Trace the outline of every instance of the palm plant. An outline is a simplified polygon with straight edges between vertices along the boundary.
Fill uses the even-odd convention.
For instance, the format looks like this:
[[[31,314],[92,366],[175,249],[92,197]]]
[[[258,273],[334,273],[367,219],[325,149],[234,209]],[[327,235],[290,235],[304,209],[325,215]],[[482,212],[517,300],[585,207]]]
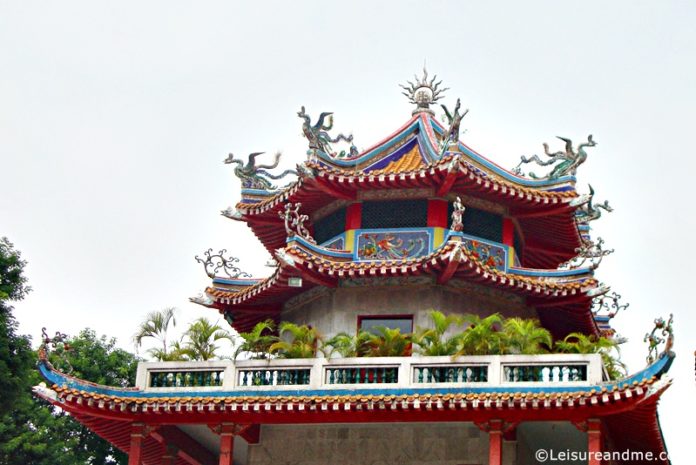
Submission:
[[[322,339],[317,330],[306,325],[299,325],[288,322],[282,322],[279,327],[280,339],[269,347],[269,352],[277,354],[282,358],[312,358],[316,356],[318,347]],[[291,340],[283,340],[283,335],[289,335]]]
[[[535,319],[525,319],[516,317],[506,319],[503,323],[502,344],[502,348],[505,353],[522,354],[538,354],[547,353],[552,346],[552,337],[549,331],[539,325],[539,321]]]
[[[235,360],[241,353],[246,353],[253,359],[266,359],[270,357],[270,347],[278,341],[278,337],[273,334],[275,330],[275,324],[271,319],[259,322],[255,325],[250,332],[246,332],[238,333],[243,342],[237,347],[234,356]]]
[[[363,330],[359,330],[354,336],[347,333],[343,332],[337,334],[325,343],[322,349],[326,357],[330,357],[335,352],[339,353],[342,357],[356,357],[369,356],[371,349],[373,340],[375,336],[370,332]]]
[[[381,357],[380,356],[388,357],[397,356],[407,356],[411,354],[411,334],[402,334],[399,328],[375,327],[376,334],[372,334],[372,337],[369,343],[370,348],[367,356]]]
[[[617,379],[626,375],[626,366],[620,359],[620,352],[618,342],[608,338],[604,337],[589,336],[579,332],[574,332],[569,334],[561,341],[557,341],[555,345],[555,351],[565,353],[573,353],[584,354],[599,353],[601,357],[608,374],[611,379]]]
[[[216,344],[217,341],[226,340],[234,342],[233,336],[225,329],[217,324],[213,324],[206,318],[202,317],[191,323],[184,335],[185,340],[182,352],[188,359],[201,361],[210,360],[218,357],[217,351],[221,348]]]
[[[148,313],[145,320],[141,323],[132,339],[137,349],[141,347],[145,339],[150,338],[154,339],[160,343],[162,347],[149,349],[148,352],[153,358],[160,361],[175,360],[179,360],[170,350],[167,339],[167,335],[170,327],[176,327],[175,313],[176,309],[173,307],[169,307],[162,310]]]
[[[445,333],[454,325],[460,325],[462,321],[461,316],[455,315],[445,315],[441,312],[436,310],[431,310],[428,314],[433,326],[432,328],[419,328],[412,337],[413,343],[417,345],[417,352],[422,355],[431,356],[452,355],[457,352],[461,337],[460,333],[451,337],[445,338]]]
[[[502,326],[502,317],[498,312],[482,319],[479,315],[466,315],[461,319],[469,325],[460,336],[458,349],[454,356],[469,355],[494,355],[502,353],[502,335],[499,330]]]

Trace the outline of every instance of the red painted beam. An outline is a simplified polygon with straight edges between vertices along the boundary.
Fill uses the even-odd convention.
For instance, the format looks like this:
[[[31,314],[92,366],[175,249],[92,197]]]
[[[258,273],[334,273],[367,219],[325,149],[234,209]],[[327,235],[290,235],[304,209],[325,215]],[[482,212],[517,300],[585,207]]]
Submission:
[[[249,444],[258,444],[260,439],[261,425],[257,424],[253,424],[248,427],[238,434]]]
[[[178,455],[193,465],[214,465],[217,461],[215,455],[187,434],[175,426],[166,425],[159,428],[151,434],[153,437],[160,442],[167,444],[171,443],[177,446],[178,450]]]

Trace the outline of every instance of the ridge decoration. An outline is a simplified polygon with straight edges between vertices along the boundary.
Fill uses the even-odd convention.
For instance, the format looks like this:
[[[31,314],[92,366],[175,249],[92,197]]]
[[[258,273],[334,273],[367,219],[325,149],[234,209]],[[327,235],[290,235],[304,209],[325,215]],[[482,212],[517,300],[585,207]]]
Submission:
[[[311,159],[317,156],[317,151],[322,152],[333,158],[344,159],[352,159],[357,157],[359,153],[357,147],[352,144],[353,140],[353,136],[340,133],[333,139],[328,133],[333,127],[333,112],[322,112],[314,125],[311,124],[311,118],[307,114],[303,105],[297,115],[303,119],[302,130],[303,134],[309,143],[309,148],[307,152]],[[348,154],[344,150],[337,154],[332,151],[331,143],[339,143],[341,140],[351,144]]]
[[[664,318],[659,317],[654,320],[654,327],[651,333],[646,333],[644,337],[644,342],[648,342],[649,346],[649,353],[646,359],[648,365],[653,363],[663,354],[670,352],[674,342],[673,327],[673,314],[670,314],[669,320],[665,322]],[[658,348],[661,343],[666,343],[662,351],[658,353]]]
[[[273,163],[269,165],[256,165],[256,157],[266,152],[255,152],[248,155],[247,163],[245,165],[241,159],[236,159],[232,153],[229,154],[227,159],[223,160],[225,164],[236,164],[234,171],[235,175],[241,180],[243,188],[251,189],[270,190],[278,189],[267,178],[278,180],[290,174],[297,175],[297,172],[293,170],[287,170],[277,176],[264,170],[273,169],[277,167],[282,156],[281,152],[276,152]]]
[[[584,149],[587,147],[593,147],[598,144],[593,140],[593,136],[589,134],[587,142],[578,145],[577,150],[573,149],[572,140],[563,137],[557,136],[557,138],[565,142],[565,150],[551,153],[547,143],[543,143],[544,151],[548,158],[547,160],[543,160],[536,154],[530,157],[521,156],[521,162],[511,171],[515,174],[523,176],[522,165],[533,162],[540,166],[545,166],[554,165],[552,171],[545,176],[538,176],[532,172],[527,175],[533,179],[537,179],[554,180],[567,175],[575,175],[578,167],[585,162],[587,158],[587,154]]]
[[[239,259],[231,256],[227,258],[223,257],[226,253],[226,249],[222,249],[217,253],[213,255],[213,249],[211,248],[204,252],[205,258],[195,256],[196,261],[203,264],[206,273],[208,277],[213,278],[217,277],[217,272],[222,269],[230,279],[235,279],[241,277],[252,277],[248,273],[244,272],[234,265],[235,263],[239,262]]]

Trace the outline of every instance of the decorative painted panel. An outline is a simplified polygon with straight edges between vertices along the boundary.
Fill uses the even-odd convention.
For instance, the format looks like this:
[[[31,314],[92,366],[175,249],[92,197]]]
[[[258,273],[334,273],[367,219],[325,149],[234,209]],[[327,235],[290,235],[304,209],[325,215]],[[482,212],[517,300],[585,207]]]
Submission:
[[[323,244],[322,245],[323,247],[332,249],[337,250],[346,250],[345,247],[345,241],[343,235],[334,238],[330,240]]]
[[[506,251],[503,245],[497,245],[477,240],[464,237],[463,243],[467,250],[473,254],[474,258],[483,264],[494,268],[501,271],[506,271]]]
[[[361,230],[357,236],[356,259],[361,261],[384,260],[400,260],[422,256],[430,253],[432,246],[432,230]]]

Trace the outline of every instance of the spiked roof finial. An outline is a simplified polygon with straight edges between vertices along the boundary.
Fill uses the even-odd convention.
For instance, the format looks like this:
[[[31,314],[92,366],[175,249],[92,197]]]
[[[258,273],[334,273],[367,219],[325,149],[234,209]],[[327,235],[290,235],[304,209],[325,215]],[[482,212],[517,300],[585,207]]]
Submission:
[[[400,84],[400,87],[405,91],[401,93],[406,96],[412,104],[416,104],[416,108],[413,112],[414,115],[421,112],[426,112],[434,116],[434,112],[430,109],[430,105],[436,102],[443,97],[443,92],[450,89],[446,88],[440,88],[442,81],[436,81],[437,77],[435,74],[429,81],[427,70],[424,65],[422,79],[414,75],[415,82],[407,81],[407,85]]]

